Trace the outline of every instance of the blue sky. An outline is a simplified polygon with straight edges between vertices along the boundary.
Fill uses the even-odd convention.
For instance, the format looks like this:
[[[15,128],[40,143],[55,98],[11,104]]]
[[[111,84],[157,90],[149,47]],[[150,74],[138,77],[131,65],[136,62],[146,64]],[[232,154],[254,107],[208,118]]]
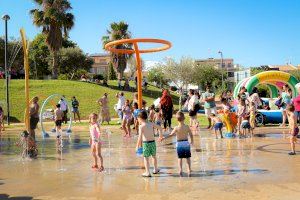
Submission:
[[[170,50],[158,53],[141,55],[145,61],[159,61],[168,55],[178,59],[183,56],[189,56],[196,59],[198,58],[219,57],[218,50],[222,51],[225,57],[233,58],[235,62],[247,67],[268,64],[283,64],[289,61],[293,64],[300,64],[300,17],[299,13],[300,1],[296,0],[126,0],[71,0],[75,17],[75,26],[69,36],[87,53],[93,53],[102,52],[100,39],[106,32],[107,28],[111,22],[123,20],[129,23],[133,37],[146,37],[166,39],[172,42],[173,46]],[[28,13],[36,5],[30,0],[0,0],[0,16],[7,12],[11,17],[9,24],[9,34],[17,38],[21,27],[25,28],[28,37],[32,39],[40,30],[33,26],[31,19]],[[4,22],[0,21],[0,35],[4,35]]]

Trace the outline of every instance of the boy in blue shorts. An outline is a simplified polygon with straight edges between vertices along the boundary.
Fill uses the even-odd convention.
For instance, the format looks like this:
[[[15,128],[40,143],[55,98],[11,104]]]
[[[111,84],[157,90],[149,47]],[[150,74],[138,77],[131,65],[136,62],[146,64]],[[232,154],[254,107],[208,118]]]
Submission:
[[[221,137],[222,139],[223,137],[222,131],[223,125],[223,123],[221,119],[213,113],[212,114],[211,112],[210,117],[212,121],[212,125],[211,129],[214,129],[215,138],[218,139],[217,133],[218,131]]]
[[[185,117],[183,113],[179,111],[179,112],[176,113],[176,118],[178,122],[178,124],[169,135],[163,138],[164,139],[176,135],[177,141],[176,146],[178,158],[179,175],[182,176],[182,160],[185,159],[187,160],[188,170],[188,176],[192,175],[191,174],[191,156],[190,145],[193,145],[193,135],[191,131],[189,126],[184,123]],[[190,136],[190,144],[188,140]]]

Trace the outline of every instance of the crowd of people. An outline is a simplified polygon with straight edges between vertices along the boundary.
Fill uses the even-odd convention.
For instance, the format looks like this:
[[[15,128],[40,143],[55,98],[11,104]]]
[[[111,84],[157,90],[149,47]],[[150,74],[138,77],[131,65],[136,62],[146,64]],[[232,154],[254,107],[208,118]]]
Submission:
[[[241,88],[238,94],[237,105],[234,104],[234,100],[231,91],[223,92],[220,97],[220,103],[217,108],[216,97],[210,86],[207,86],[205,91],[201,94],[196,90],[189,90],[188,98],[184,104],[183,109],[188,111],[189,121],[189,125],[185,125],[185,116],[182,111],[178,111],[175,116],[178,125],[172,128],[172,119],[174,112],[174,107],[172,98],[168,90],[163,90],[158,104],[154,104],[147,107],[147,102],[143,100],[140,108],[138,104],[138,94],[134,93],[132,100],[126,99],[124,93],[120,92],[116,94],[117,102],[115,107],[124,137],[130,137],[133,135],[138,135],[137,145],[136,146],[137,150],[142,148],[144,159],[145,170],[144,177],[151,177],[149,157],[153,158],[154,169],[153,174],[160,173],[157,164],[155,136],[159,136],[158,142],[170,137],[176,135],[177,139],[176,150],[177,148],[179,174],[182,175],[182,160],[186,159],[188,167],[188,174],[191,174],[190,148],[193,143],[193,137],[198,133],[200,125],[197,116],[198,111],[203,107],[208,123],[207,129],[213,130],[216,138],[224,138],[222,131],[224,124],[224,119],[218,114],[235,113],[237,123],[234,127],[233,132],[237,134],[240,138],[252,137],[256,125],[255,121],[257,110],[265,106],[256,87],[249,93],[245,87]],[[108,95],[109,94],[105,93],[97,102],[100,106],[99,114],[95,113],[91,113],[89,117],[90,133],[90,139],[89,141],[94,161],[92,168],[100,171],[104,171],[103,158],[101,152],[101,132],[100,125],[105,122],[109,124],[111,120]],[[281,126],[285,126],[287,120],[289,124],[291,150],[290,155],[295,155],[295,144],[299,129],[297,125],[297,121],[300,117],[300,95],[293,98],[291,89],[286,85],[284,85],[281,92],[274,104],[282,111],[283,121]],[[63,95],[54,109],[54,119],[56,130],[58,143],[61,142],[61,125],[68,122],[67,116],[69,111],[68,105]],[[33,97],[30,107],[30,128],[28,136],[31,141],[35,141],[35,131],[39,118],[39,110],[38,97]],[[75,122],[77,118],[80,123],[79,102],[74,95],[71,100],[71,109]],[[0,106],[0,113],[1,125],[3,121],[3,111]],[[164,132],[167,136],[163,136]]]

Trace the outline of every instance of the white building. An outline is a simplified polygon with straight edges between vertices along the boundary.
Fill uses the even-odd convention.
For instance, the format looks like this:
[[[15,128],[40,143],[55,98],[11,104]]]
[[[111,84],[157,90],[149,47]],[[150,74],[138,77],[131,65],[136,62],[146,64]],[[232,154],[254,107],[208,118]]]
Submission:
[[[250,68],[246,69],[242,69],[238,71],[235,71],[234,74],[234,80],[235,84],[236,84],[242,80],[246,78],[249,78],[251,76],[251,72]]]

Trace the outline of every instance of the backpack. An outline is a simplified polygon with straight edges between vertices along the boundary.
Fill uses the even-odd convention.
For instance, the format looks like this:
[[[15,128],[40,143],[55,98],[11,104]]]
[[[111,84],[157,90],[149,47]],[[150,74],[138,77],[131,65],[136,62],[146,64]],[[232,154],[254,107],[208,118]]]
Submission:
[[[275,101],[275,105],[279,108],[281,108],[283,105],[282,98],[279,98],[279,99]]]

